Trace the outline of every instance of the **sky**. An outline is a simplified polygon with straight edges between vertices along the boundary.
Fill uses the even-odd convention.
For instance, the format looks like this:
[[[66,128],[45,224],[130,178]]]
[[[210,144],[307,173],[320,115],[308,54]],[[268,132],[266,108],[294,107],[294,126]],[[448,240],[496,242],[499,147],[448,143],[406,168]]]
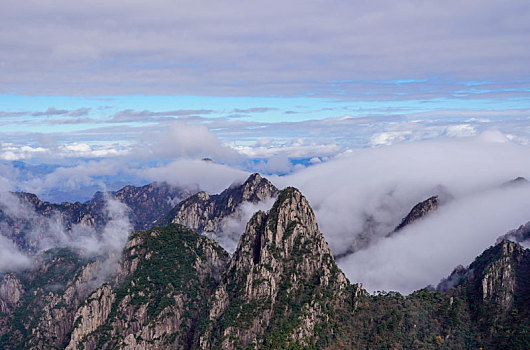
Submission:
[[[299,185],[315,208],[323,231],[334,249],[350,242],[362,229],[366,211],[378,217],[380,235],[436,186],[459,187],[457,198],[475,203],[463,188],[481,182],[486,198],[506,198],[484,190],[517,176],[530,177],[527,167],[530,134],[530,4],[527,0],[499,1],[458,0],[290,1],[123,1],[0,1],[0,190],[27,190],[48,201],[85,201],[97,190],[117,189],[129,183],[138,185],[162,180],[178,186],[196,186],[215,194],[254,171],[267,175],[279,186]],[[454,260],[465,265],[486,243],[529,218],[510,216],[487,235],[487,239],[474,246],[476,236],[467,236],[466,251],[448,260],[431,274],[419,273],[403,284],[385,277],[395,287],[404,290],[434,281]],[[374,271],[365,266],[364,273],[352,268],[364,255],[357,255],[350,263],[340,262],[351,278],[372,278]],[[386,244],[366,253],[370,259],[387,256]],[[527,204],[512,193],[515,214]],[[395,238],[400,246],[411,245],[406,238]],[[431,161],[418,169],[416,161],[423,158]],[[492,219],[493,207],[479,213]],[[373,280],[373,288],[390,286]],[[411,178],[423,183],[414,189]],[[417,260],[400,265],[406,270]],[[327,192],[337,194],[339,201],[327,196]],[[324,180],[334,178],[334,188]],[[371,266],[387,266],[377,260]],[[388,205],[396,210],[389,214]]]
[[[469,136],[485,129],[496,128],[525,144],[530,133],[527,125],[530,96],[530,6],[527,1],[319,1],[262,2],[230,1],[219,3],[204,1],[80,1],[23,1],[0,3],[0,159],[38,162],[51,153],[55,158],[106,157],[127,152],[146,132],[161,133],[177,120],[183,124],[204,125],[225,143],[245,154],[255,157],[265,157],[299,148],[297,155],[311,158],[334,155],[347,149],[444,136]],[[335,151],[324,152],[313,144],[334,146]],[[51,143],[65,146],[61,152],[50,151]],[[261,146],[268,142],[267,153]]]

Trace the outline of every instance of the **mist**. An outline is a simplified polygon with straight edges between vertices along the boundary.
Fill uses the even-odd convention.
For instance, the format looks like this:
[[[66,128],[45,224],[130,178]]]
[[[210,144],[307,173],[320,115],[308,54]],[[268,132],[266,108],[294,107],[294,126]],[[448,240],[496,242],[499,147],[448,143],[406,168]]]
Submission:
[[[507,187],[502,184],[519,176],[530,177],[530,148],[512,143],[498,132],[489,131],[476,137],[401,144],[376,148],[355,150],[344,154],[331,161],[306,168],[284,177],[272,177],[273,182],[280,187],[290,185],[298,187],[307,198],[315,211],[320,228],[334,254],[347,254],[350,247],[364,234],[369,238],[365,248],[339,259],[338,263],[351,281],[363,283],[368,290],[395,290],[405,293],[436,283],[460,264],[467,265],[486,248],[495,243],[496,238],[530,220],[530,188],[526,185]],[[389,238],[385,238],[401,221],[415,204],[437,194],[443,194],[444,200],[438,210]]]
[[[49,217],[41,215],[34,211],[30,204],[14,195],[12,192],[0,192],[0,208],[5,215],[23,225],[28,225],[29,229],[26,233],[26,238],[33,249],[34,253],[20,249],[13,241],[16,235],[12,233],[13,228],[4,222],[0,223],[0,273],[17,271],[26,268],[30,268],[34,257],[41,252],[54,248],[73,248],[85,257],[98,257],[98,267],[93,282],[97,285],[102,283],[115,272],[123,249],[133,228],[129,218],[129,208],[123,203],[111,197],[107,194],[105,198],[104,212],[107,220],[104,226],[99,230],[85,224],[77,224],[68,229],[66,228],[60,213],[54,213]]]
[[[234,215],[225,217],[220,224],[220,232],[208,236],[217,241],[227,252],[231,254],[236,250],[240,237],[245,231],[247,223],[256,211],[268,211],[273,205],[276,198],[268,198],[258,203],[244,202],[238,207]]]

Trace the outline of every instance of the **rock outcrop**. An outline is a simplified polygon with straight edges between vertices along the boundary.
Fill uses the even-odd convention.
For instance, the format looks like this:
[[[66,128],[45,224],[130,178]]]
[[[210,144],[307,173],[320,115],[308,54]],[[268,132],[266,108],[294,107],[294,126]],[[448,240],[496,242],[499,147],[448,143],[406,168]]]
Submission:
[[[12,305],[16,304],[14,311],[0,317],[0,324],[4,323],[0,330],[0,344],[3,349],[18,349],[22,343],[24,349],[63,348],[68,341],[76,309],[86,297],[92,288],[91,282],[96,271],[96,263],[82,257],[75,252],[67,249],[55,249],[37,257],[35,266],[35,270],[28,270],[16,277],[5,275],[3,280],[8,282],[3,290],[2,298]]]
[[[351,285],[337,266],[319,229],[313,211],[302,194],[293,187],[281,191],[270,211],[257,211],[249,221],[232,258],[216,242],[181,225],[173,224],[133,233],[124,249],[117,272],[102,283],[100,276],[105,266],[100,258],[88,258],[70,249],[53,249],[37,255],[33,269],[3,275],[0,280],[0,349],[18,349],[266,349],[363,349],[376,347],[390,349],[414,348],[437,349],[485,348],[530,349],[530,251],[517,243],[503,239],[480,255],[467,267],[459,266],[436,290],[423,289],[406,296],[393,292],[367,293],[360,284]],[[255,191],[250,186],[239,192],[241,196],[227,195],[234,204],[237,198],[250,198]],[[504,236],[523,237],[528,229],[524,226]]]
[[[403,228],[420,219],[432,212],[436,210],[440,206],[439,196],[435,195],[415,205],[412,209],[407,215],[407,216],[403,218],[400,224],[395,228],[393,232],[389,234],[389,236],[403,229]]]
[[[198,232],[206,235],[212,238],[215,233],[219,231],[222,220],[229,216],[235,216],[239,215],[237,209],[243,202],[257,203],[266,199],[277,196],[278,190],[275,186],[266,179],[256,173],[251,175],[243,184],[229,188],[217,195],[210,195],[205,192],[199,192],[178,204],[168,215],[160,224],[175,223],[184,225]]]
[[[298,189],[288,188],[281,192],[273,207],[268,213],[258,212],[250,220],[219,286],[215,292],[206,324],[206,332],[200,337],[198,346],[203,349],[217,348],[228,349],[246,348],[275,349],[293,346],[315,346],[326,339],[332,331],[333,311],[344,297],[348,283],[342,272],[337,268],[328,246],[318,228],[313,211]]]
[[[228,254],[214,242],[180,225],[173,224],[146,231],[140,231],[133,234],[125,250],[121,274],[124,281],[113,287],[106,283],[93,293],[78,310],[75,316],[74,327],[68,349],[93,349],[108,348],[135,349],[187,349],[191,347],[199,315],[206,310],[207,302],[228,262]]]
[[[186,199],[198,191],[196,190],[171,186],[166,183],[152,183],[140,187],[129,185],[115,192],[110,192],[106,194],[99,192],[95,194],[92,200],[87,203],[90,207],[100,211],[104,205],[106,195],[116,199],[126,204],[131,210],[131,221],[135,230],[143,230],[151,228],[158,221],[164,218],[173,207],[181,201]]]

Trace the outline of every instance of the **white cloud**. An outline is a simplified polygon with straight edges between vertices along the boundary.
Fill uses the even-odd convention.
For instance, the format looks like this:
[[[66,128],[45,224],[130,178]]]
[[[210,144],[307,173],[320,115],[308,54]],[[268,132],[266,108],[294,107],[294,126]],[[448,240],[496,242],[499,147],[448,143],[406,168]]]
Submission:
[[[435,282],[450,273],[455,265],[469,263],[480,252],[494,242],[496,237],[529,220],[526,190],[490,191],[503,183],[518,176],[530,177],[530,148],[512,143],[497,132],[489,132],[472,138],[406,143],[369,149],[356,149],[328,162],[312,166],[283,177],[272,177],[273,182],[279,186],[293,185],[301,189],[315,210],[320,227],[335,254],[345,252],[359,234],[369,229],[375,239],[368,251],[355,253],[350,259],[343,260],[340,265],[352,281],[368,283],[370,289],[398,289],[406,291]],[[440,192],[440,184],[455,198],[453,204],[432,219],[416,230],[403,232],[403,238],[386,239],[382,238],[394,228],[416,203]],[[476,238],[482,231],[484,235],[483,239]],[[400,252],[390,254],[393,247]],[[463,249],[455,249],[459,244],[463,245]],[[426,259],[430,253],[433,259]],[[397,278],[391,278],[393,272]],[[442,262],[444,256],[449,257]]]
[[[452,125],[447,127],[447,131],[446,132],[447,136],[452,137],[465,137],[472,136],[476,134],[476,131],[474,127],[468,124],[461,124],[459,125]]]
[[[235,182],[240,182],[247,178],[249,173],[229,166],[201,160],[192,160],[180,159],[165,165],[136,170],[132,170],[136,175],[147,180],[160,182],[164,181],[172,185],[190,188],[199,188],[210,193],[218,193],[228,187]]]
[[[226,162],[233,162],[241,158],[239,153],[222,143],[207,127],[200,125],[192,125],[181,122],[174,122],[163,133],[147,133],[141,136],[140,142],[136,147],[135,153],[141,156],[152,159],[168,159],[185,158],[192,159],[211,158],[217,161]]]
[[[373,146],[386,145],[390,145],[394,143],[406,140],[412,133],[411,131],[391,131],[387,132],[384,132],[373,135],[370,140],[370,144]]]

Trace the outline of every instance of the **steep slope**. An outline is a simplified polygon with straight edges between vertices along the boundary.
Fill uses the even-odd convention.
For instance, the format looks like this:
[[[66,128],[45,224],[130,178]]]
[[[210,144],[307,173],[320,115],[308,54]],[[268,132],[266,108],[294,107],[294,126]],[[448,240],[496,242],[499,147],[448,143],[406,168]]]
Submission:
[[[124,251],[117,274],[102,285],[97,276],[103,266],[98,258],[87,258],[70,249],[55,249],[39,254],[33,270],[0,276],[0,349],[254,349],[456,349],[475,348],[530,349],[530,250],[504,239],[485,251],[468,268],[460,267],[436,289],[422,289],[407,296],[383,291],[370,295],[358,284],[350,285],[337,266],[317,225],[313,211],[302,194],[293,187],[282,190],[269,212],[258,211],[250,220],[231,259],[218,244],[181,225],[175,224],[132,233]],[[526,237],[527,226],[523,226],[502,237]]]
[[[115,287],[105,284],[92,293],[76,313],[71,339],[67,349],[100,349],[111,348],[136,349],[186,349],[190,348],[200,313],[205,311],[207,301],[228,261],[228,254],[214,242],[182,226],[173,224],[166,227],[159,227],[146,231],[139,231],[133,234],[125,250],[121,274],[123,281]]]
[[[378,227],[380,224],[371,216],[365,217],[362,232],[359,233],[347,249],[334,255],[336,259],[341,259],[360,250],[364,249],[379,239],[390,237],[397,233],[407,226],[421,219],[436,210],[437,210],[440,204],[440,195],[436,195],[416,204],[410,211],[392,231],[387,233],[383,232]],[[445,188],[439,185],[436,189],[442,192],[444,197],[450,196]]]
[[[210,195],[205,192],[200,192],[179,203],[174,209],[172,209],[164,220],[160,221],[160,224],[175,223],[181,224],[206,235],[209,236],[219,231],[221,221],[228,216],[238,216],[237,208],[244,202],[257,203],[266,199],[277,196],[278,190],[275,186],[266,179],[256,173],[249,176],[249,178],[241,185],[229,188],[217,195]]]
[[[214,294],[209,314],[204,322],[205,332],[198,341],[198,346],[203,349],[217,348],[230,349],[246,348],[275,349],[297,346],[324,345],[333,338],[334,324],[334,310],[345,298],[348,283],[342,272],[338,269],[323,237],[318,228],[313,211],[299,191],[293,188],[288,188],[282,191],[269,213],[258,212],[250,220],[219,286]]]
[[[406,226],[422,218],[432,212],[439,208],[439,196],[435,195],[415,205],[412,209],[407,215],[407,216],[403,218],[400,224],[395,228],[393,232],[388,235],[389,236],[401,230]]]
[[[68,342],[74,315],[78,306],[91,290],[93,274],[97,264],[93,261],[82,257],[74,251],[67,249],[55,249],[38,256],[35,265],[36,269],[23,272],[17,275],[9,274],[4,275],[3,282],[0,287],[0,304],[7,304],[8,308],[2,311],[0,315],[0,349],[27,349],[64,348]]]

